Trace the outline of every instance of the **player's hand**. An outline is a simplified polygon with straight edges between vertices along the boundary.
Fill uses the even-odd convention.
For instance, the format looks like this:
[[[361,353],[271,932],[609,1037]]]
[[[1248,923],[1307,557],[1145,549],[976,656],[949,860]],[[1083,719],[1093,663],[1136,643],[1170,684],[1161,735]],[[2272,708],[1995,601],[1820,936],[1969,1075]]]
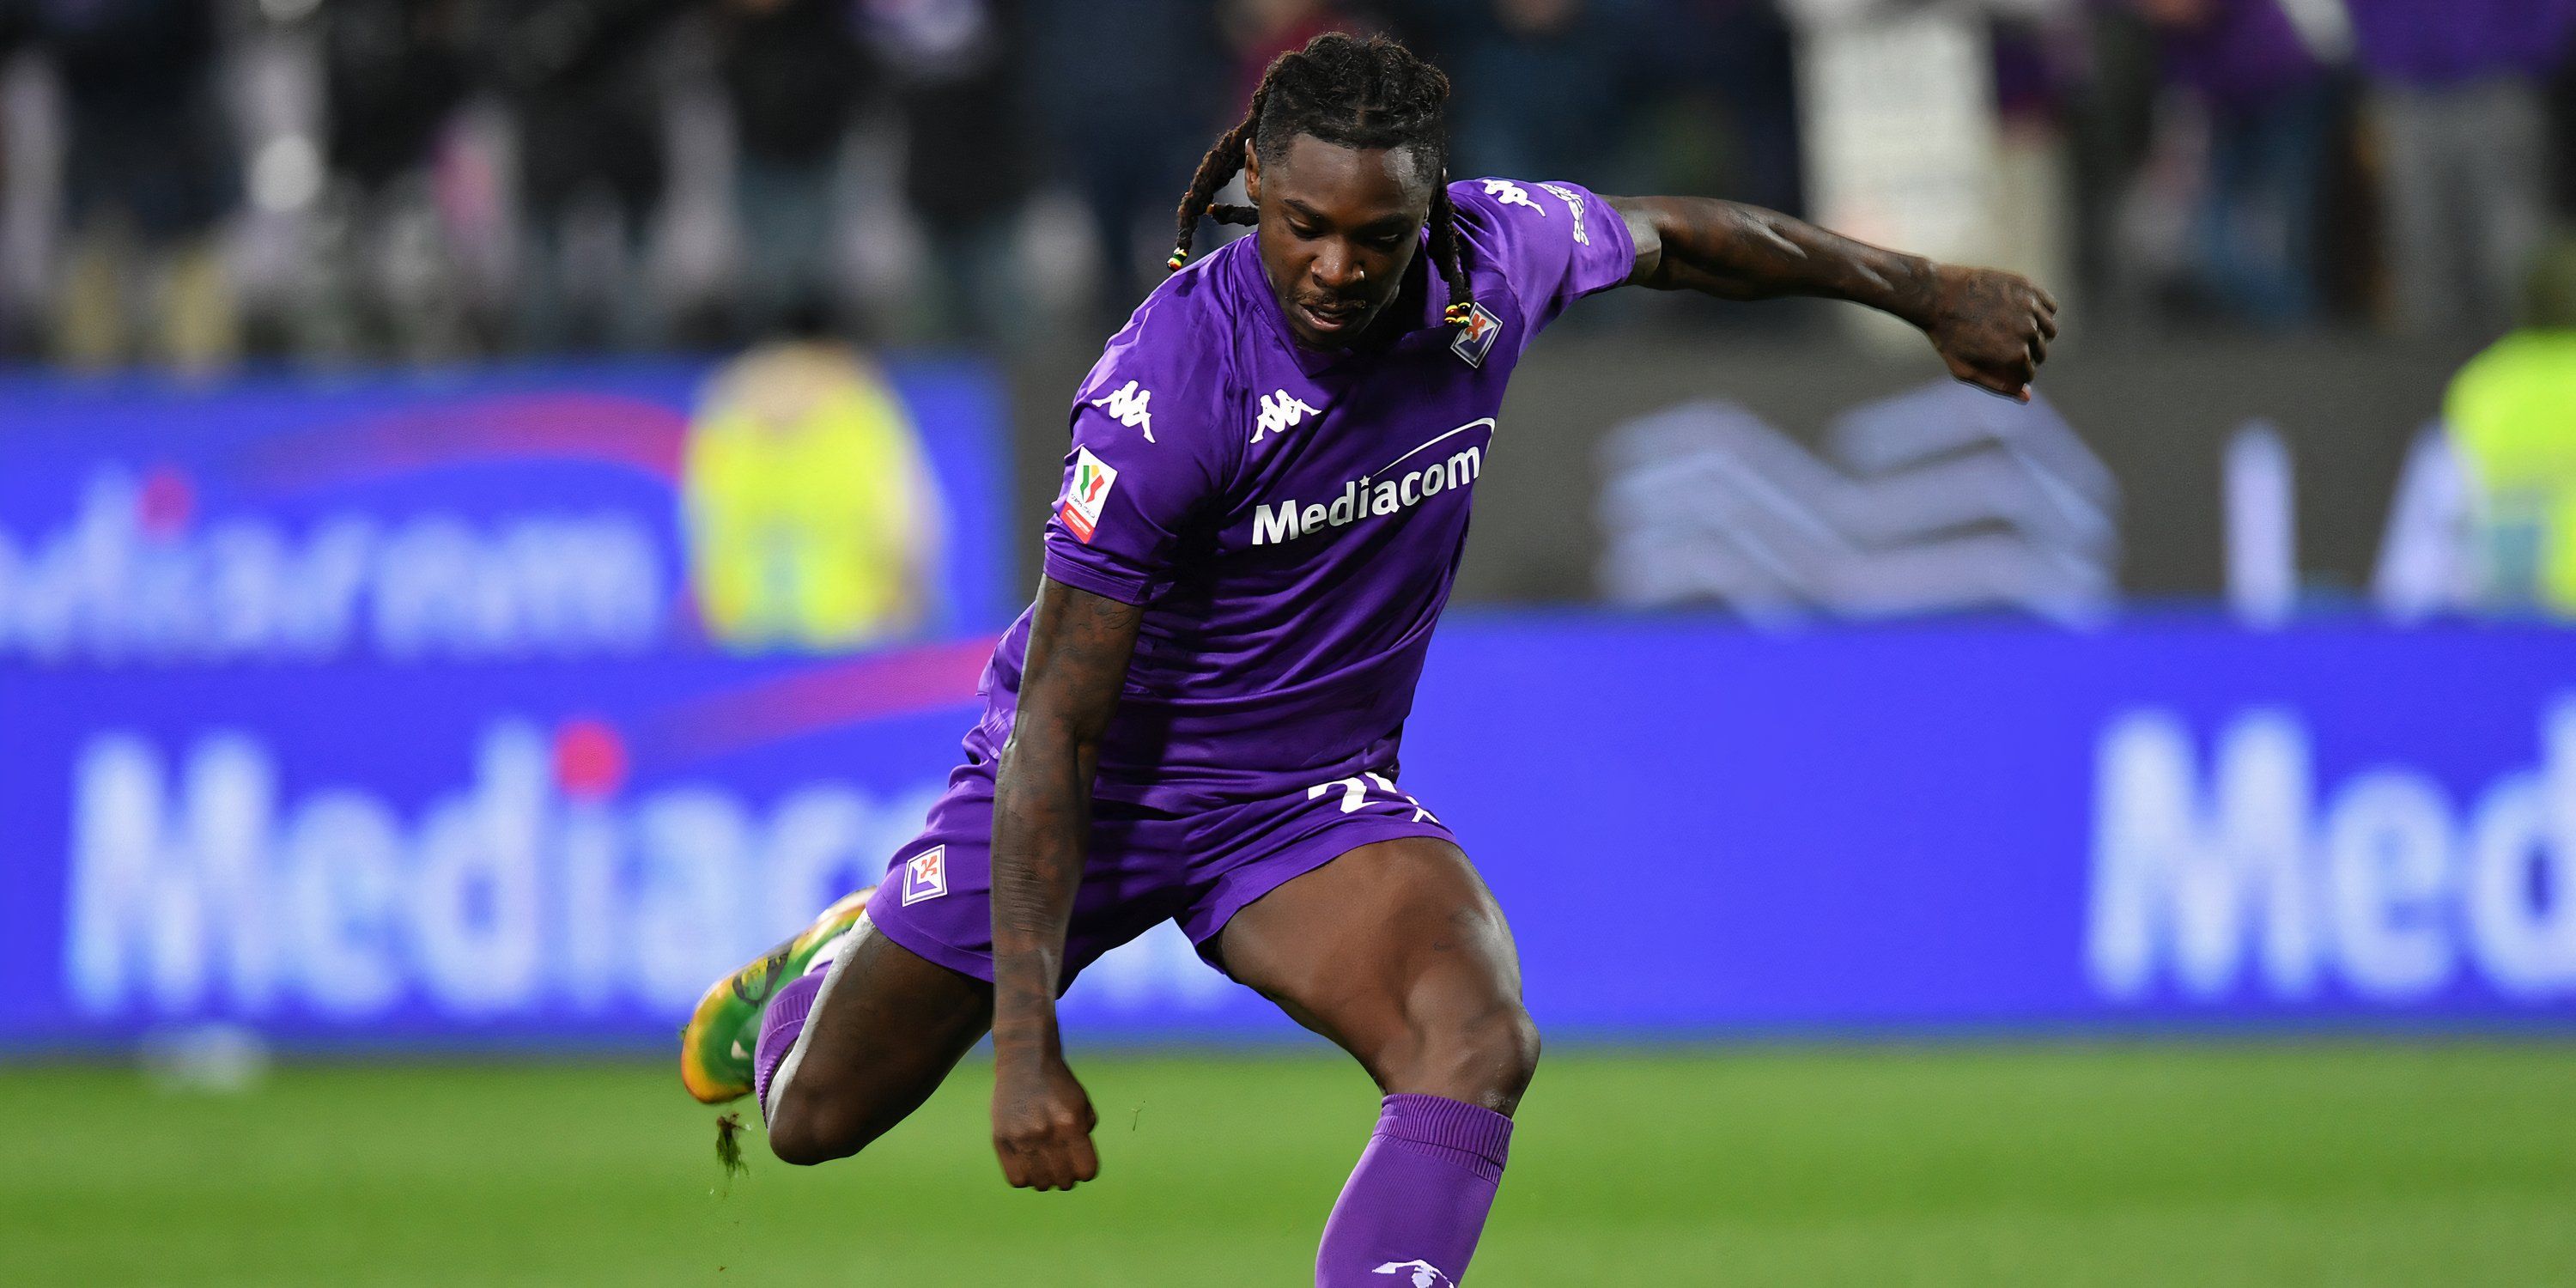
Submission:
[[[2048,293],[2024,277],[2000,270],[1940,265],[1936,268],[1933,301],[1925,331],[1953,375],[1959,380],[2025,403],[2030,399],[2029,386],[2057,333],[2054,318],[2058,304]]]
[[[1098,1121],[1088,1096],[1060,1056],[1049,1054],[1024,1059],[998,1060],[992,1112],[994,1148],[1009,1184],[1015,1188],[1066,1189],[1096,1178],[1100,1167],[1090,1134]]]

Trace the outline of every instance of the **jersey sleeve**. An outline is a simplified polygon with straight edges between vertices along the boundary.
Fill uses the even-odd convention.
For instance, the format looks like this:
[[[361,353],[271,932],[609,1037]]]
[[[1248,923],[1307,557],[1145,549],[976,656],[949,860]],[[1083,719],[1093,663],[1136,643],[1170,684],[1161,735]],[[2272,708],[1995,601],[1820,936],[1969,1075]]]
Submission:
[[[1492,258],[1527,323],[1519,338],[1521,344],[1578,298],[1624,283],[1634,269],[1635,249],[1624,219],[1599,196],[1577,185],[1559,181],[1535,182],[1487,178],[1452,183],[1449,194],[1467,240]]]
[[[1147,604],[1169,587],[1182,536],[1221,501],[1225,475],[1206,392],[1168,368],[1132,361],[1136,347],[1114,344],[1077,393],[1062,483],[1045,528],[1043,570],[1052,580],[1129,604]]]

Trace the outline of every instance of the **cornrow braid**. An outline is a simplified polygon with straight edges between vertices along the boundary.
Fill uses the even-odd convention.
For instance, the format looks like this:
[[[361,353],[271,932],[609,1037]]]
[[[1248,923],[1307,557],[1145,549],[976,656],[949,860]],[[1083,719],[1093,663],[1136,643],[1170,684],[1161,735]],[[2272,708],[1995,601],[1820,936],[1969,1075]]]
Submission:
[[[1286,55],[1272,63],[1252,96],[1246,116],[1217,140],[1200,162],[1178,211],[1176,246],[1166,265],[1168,270],[1177,272],[1183,265],[1192,246],[1199,218],[1205,213],[1222,222],[1251,224],[1257,222],[1257,214],[1246,207],[1228,205],[1210,208],[1214,197],[1241,169],[1245,145],[1254,138],[1271,87],[1272,75]]]
[[[1471,321],[1474,305],[1471,288],[1462,266],[1460,243],[1455,230],[1454,211],[1443,173],[1442,180],[1436,187],[1430,214],[1429,250],[1450,288],[1450,301],[1444,308],[1443,319],[1446,325],[1461,325]]]
[[[1259,213],[1251,206],[1212,205],[1215,195],[1241,171],[1247,142],[1270,164],[1301,134],[1350,148],[1407,148],[1433,188],[1428,248],[1449,289],[1444,322],[1463,325],[1472,315],[1474,304],[1446,184],[1447,140],[1444,109],[1451,88],[1445,74],[1393,40],[1377,35],[1364,40],[1339,32],[1320,35],[1302,49],[1280,54],[1265,70],[1242,120],[1220,136],[1202,159],[1176,213],[1176,244],[1166,266],[1175,272],[1187,261],[1202,216],[1227,224],[1257,225]]]

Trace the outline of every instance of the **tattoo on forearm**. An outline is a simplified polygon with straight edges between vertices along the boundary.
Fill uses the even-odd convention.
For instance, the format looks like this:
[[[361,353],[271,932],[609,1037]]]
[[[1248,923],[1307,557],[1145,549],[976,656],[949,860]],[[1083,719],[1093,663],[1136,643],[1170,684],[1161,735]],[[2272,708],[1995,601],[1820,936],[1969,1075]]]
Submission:
[[[1663,289],[1692,289],[1729,299],[1752,300],[1799,294],[1844,299],[1880,308],[1919,323],[1930,298],[1929,262],[1855,241],[1777,212],[1731,202],[1700,198],[1660,197],[1632,199],[1649,213],[1661,231],[1660,260],[1643,284]]]
[[[1053,999],[1061,973],[1063,944],[1082,870],[1098,744],[1116,707],[1141,621],[1142,609],[1049,582],[1041,589],[1013,732],[997,766],[992,856],[995,1011],[996,1048],[1022,1054],[1053,1043]]]

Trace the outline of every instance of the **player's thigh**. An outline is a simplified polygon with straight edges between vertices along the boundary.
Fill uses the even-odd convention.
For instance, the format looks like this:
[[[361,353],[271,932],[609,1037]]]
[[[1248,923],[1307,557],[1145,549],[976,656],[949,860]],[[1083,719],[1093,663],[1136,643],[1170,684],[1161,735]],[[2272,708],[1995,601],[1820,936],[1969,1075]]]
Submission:
[[[1292,1017],[1352,1052],[1386,1091],[1441,1095],[1510,1112],[1527,1084],[1537,1057],[1537,1035],[1523,1007],[1518,956],[1501,908],[1458,846],[1437,838],[1411,837],[1363,845],[1280,886],[1234,915],[1216,939],[1216,955],[1231,975],[1278,1003]]]
[[[868,925],[855,944],[834,962],[802,1040],[803,1049],[770,1108],[769,1130],[772,1149],[790,1162],[814,1162],[853,1154],[921,1106],[991,1025],[991,985],[921,957]]]

